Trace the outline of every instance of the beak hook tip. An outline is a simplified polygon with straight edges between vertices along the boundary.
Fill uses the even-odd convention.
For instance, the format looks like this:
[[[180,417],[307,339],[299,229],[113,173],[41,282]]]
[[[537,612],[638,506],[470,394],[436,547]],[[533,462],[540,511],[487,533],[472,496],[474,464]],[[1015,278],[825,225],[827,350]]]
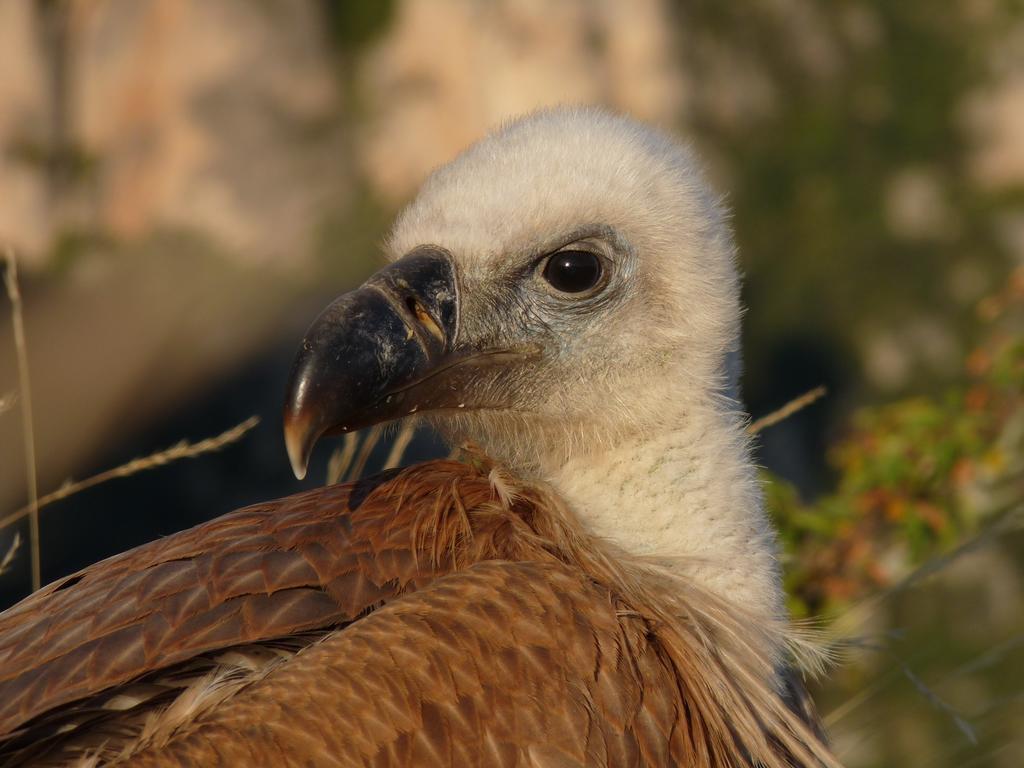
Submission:
[[[313,445],[319,435],[313,435],[308,426],[300,421],[293,421],[286,416],[284,432],[286,449],[292,470],[297,480],[303,480],[307,474],[309,460]]]
[[[301,481],[305,479],[307,472],[307,468],[298,460],[292,457],[291,462],[291,466],[296,480]]]

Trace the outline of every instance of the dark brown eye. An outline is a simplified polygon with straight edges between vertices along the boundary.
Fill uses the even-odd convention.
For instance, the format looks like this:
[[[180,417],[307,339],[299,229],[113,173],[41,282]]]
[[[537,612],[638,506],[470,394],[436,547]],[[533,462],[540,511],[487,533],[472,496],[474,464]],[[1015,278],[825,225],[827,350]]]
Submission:
[[[591,252],[579,250],[568,250],[555,253],[549,257],[543,271],[543,278],[557,290],[566,293],[579,293],[592,288],[598,283],[602,274],[602,266],[600,258]]]

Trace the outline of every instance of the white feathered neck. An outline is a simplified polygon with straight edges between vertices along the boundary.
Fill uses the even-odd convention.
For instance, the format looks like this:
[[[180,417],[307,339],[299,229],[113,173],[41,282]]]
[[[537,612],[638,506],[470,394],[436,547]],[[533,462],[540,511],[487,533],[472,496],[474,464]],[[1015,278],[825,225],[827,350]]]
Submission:
[[[426,242],[448,249],[457,265],[465,313],[485,312],[508,263],[531,253],[537,242],[594,223],[610,228],[627,247],[620,259],[634,271],[628,285],[616,295],[616,310],[544,316],[560,329],[559,343],[534,381],[520,381],[526,404],[519,413],[487,412],[446,415],[436,423],[455,441],[471,440],[517,476],[551,483],[590,532],[605,538],[627,554],[657,559],[753,618],[771,622],[785,617],[774,535],[766,517],[735,392],[739,353],[739,279],[726,211],[705,182],[693,154],[676,140],[630,120],[593,109],[554,109],[525,117],[492,134],[434,173],[398,221],[387,246],[393,259]]]
[[[785,616],[774,531],[765,513],[756,474],[750,459],[741,415],[712,409],[690,413],[679,423],[665,425],[664,430],[629,440],[612,448],[570,461],[547,478],[593,534],[608,540],[630,554],[657,561],[679,575],[700,584],[756,620],[779,621]]]

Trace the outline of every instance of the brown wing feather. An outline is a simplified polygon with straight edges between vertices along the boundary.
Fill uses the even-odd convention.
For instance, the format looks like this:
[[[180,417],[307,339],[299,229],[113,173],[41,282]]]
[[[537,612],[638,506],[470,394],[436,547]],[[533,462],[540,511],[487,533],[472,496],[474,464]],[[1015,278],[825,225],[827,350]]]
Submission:
[[[437,461],[350,486],[336,486],[249,508],[107,561],[47,588],[0,617],[0,762],[61,764],[80,756],[150,765],[354,765],[749,765],[752,756],[766,766],[838,765],[760,674],[767,660],[730,661],[713,643],[721,628],[730,639],[743,636],[735,619],[714,618],[723,607],[696,593],[664,594],[637,581],[644,569],[616,563],[545,490],[525,487],[511,500],[499,500],[486,475],[467,465]]]
[[[91,695],[202,653],[349,621],[378,604],[445,571],[445,564],[415,554],[413,544],[414,516],[438,504],[438,489],[457,487],[462,504],[479,505],[493,496],[487,480],[469,467],[452,462],[438,462],[354,484],[325,488],[250,507],[99,563],[38,592],[0,615],[0,739],[47,710]],[[410,503],[395,503],[403,495]]]
[[[686,765],[686,734],[674,727],[679,719],[679,690],[663,684],[672,674],[639,620],[620,617],[613,595],[578,572],[558,563],[485,562],[440,579],[328,637],[197,720],[179,737],[133,755],[133,766],[231,766],[251,764],[344,766],[359,765],[420,766],[509,766]]]

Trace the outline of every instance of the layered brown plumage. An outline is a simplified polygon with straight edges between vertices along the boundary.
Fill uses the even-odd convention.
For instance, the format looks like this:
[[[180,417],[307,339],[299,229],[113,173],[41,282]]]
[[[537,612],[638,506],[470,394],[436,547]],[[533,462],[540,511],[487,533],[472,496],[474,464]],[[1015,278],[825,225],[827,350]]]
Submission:
[[[734,253],[725,218],[684,147],[628,120],[591,110],[557,110],[522,119],[486,139],[434,174],[397,222],[387,245],[390,264],[325,309],[303,338],[286,393],[283,424],[287,451],[300,477],[319,436],[425,414],[451,444],[474,443],[469,464],[438,462],[245,509],[85,570],[36,594],[0,618],[0,764],[170,765],[681,766],[696,768],[834,766],[787,656],[799,646],[786,618],[774,533],[764,507],[737,394],[740,303]]]
[[[730,624],[711,617],[708,605],[686,604],[699,592],[662,605],[576,529],[569,514],[541,488],[520,488],[511,500],[496,491],[493,472],[454,462],[434,462],[348,485],[324,488],[247,508],[93,566],[35,594],[0,616],[0,764],[171,765],[737,765],[756,753],[769,765],[812,764],[812,753],[826,754],[801,721],[782,706],[764,708],[759,698],[776,693],[727,681],[735,667],[717,647]]]

